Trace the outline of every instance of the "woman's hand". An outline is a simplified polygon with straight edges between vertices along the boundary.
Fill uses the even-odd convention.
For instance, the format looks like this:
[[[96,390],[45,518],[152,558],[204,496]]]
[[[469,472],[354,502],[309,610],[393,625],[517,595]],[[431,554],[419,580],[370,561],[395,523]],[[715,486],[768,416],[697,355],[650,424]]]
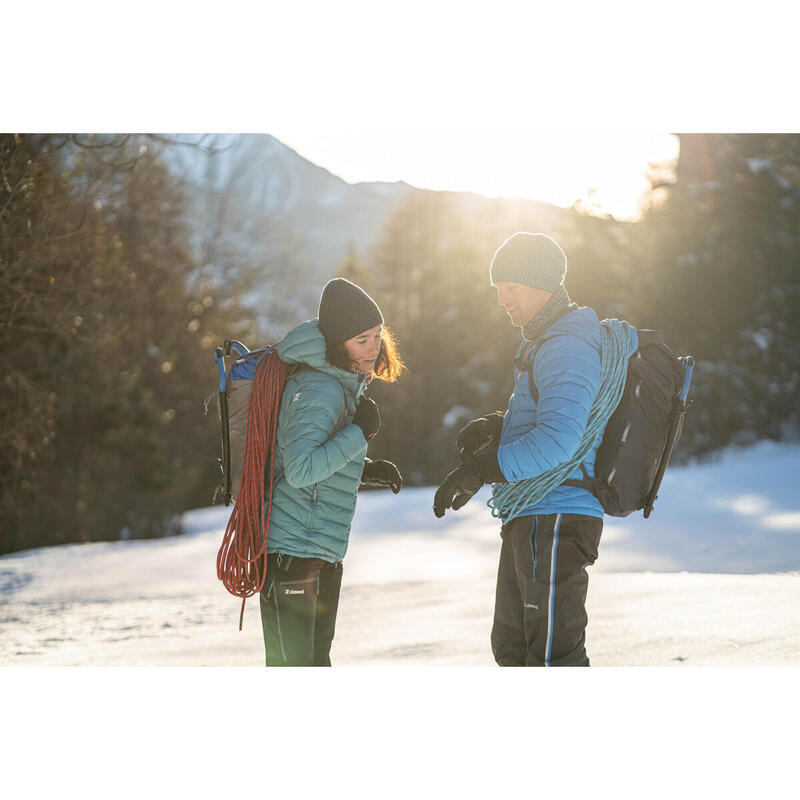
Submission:
[[[374,461],[366,460],[364,467],[361,482],[366,485],[388,487],[396,494],[399,492],[403,484],[403,478],[397,467],[391,462],[387,460],[378,460]]]
[[[380,429],[380,417],[377,404],[363,394],[360,399],[352,423],[360,427],[365,437],[369,441]]]

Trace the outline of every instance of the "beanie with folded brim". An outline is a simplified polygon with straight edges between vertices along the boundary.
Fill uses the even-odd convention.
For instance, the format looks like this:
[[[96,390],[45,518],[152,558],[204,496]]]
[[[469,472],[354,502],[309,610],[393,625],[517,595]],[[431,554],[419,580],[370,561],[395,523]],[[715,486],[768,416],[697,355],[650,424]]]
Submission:
[[[335,345],[343,342],[377,326],[384,322],[380,309],[373,299],[358,286],[343,278],[334,278],[326,284],[321,295],[318,314],[318,326],[329,345]]]
[[[518,232],[507,239],[496,251],[490,266],[490,281],[492,285],[499,281],[523,284],[555,294],[564,282],[567,266],[566,256],[557,243],[550,237],[541,233]]]

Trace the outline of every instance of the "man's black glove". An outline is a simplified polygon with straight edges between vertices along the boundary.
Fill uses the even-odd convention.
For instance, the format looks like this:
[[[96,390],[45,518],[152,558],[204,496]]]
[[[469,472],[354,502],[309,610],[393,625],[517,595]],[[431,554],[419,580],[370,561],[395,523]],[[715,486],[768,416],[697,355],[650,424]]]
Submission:
[[[366,460],[364,466],[361,481],[364,484],[371,486],[382,486],[391,488],[396,495],[403,486],[403,478],[397,467],[391,462],[387,460]]]
[[[457,510],[464,506],[485,483],[503,483],[507,482],[499,466],[496,447],[487,447],[477,453],[474,458],[458,467],[447,475],[444,481],[437,490],[434,499],[433,510],[437,518],[444,516],[446,508]]]
[[[352,422],[361,428],[366,439],[369,440],[380,430],[380,417],[377,404],[363,394],[360,399]]]
[[[496,447],[499,443],[504,417],[502,412],[491,412],[482,417],[471,421],[459,431],[456,442],[457,451],[460,458],[465,461],[471,459],[478,450],[485,445]]]

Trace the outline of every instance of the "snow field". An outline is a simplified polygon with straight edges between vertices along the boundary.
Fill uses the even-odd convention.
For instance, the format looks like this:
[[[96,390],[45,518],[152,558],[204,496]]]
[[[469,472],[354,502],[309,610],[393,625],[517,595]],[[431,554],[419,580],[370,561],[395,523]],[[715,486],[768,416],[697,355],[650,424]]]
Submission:
[[[795,489],[800,447],[763,443],[746,450],[725,452],[716,462],[669,469],[652,517],[606,518],[598,563],[590,569],[587,647],[594,666],[800,666],[800,503]],[[230,509],[217,507],[186,512],[186,535],[162,540],[80,544],[25,551],[0,557],[0,666],[252,666],[264,663],[257,599],[247,600],[243,631],[238,631],[239,600],[228,595],[216,577],[216,555]],[[463,509],[437,521],[431,510],[433,487],[404,489],[399,495],[371,490],[361,494],[347,554],[332,662],[339,666],[493,666],[489,643],[500,527],[486,508],[487,487]]]

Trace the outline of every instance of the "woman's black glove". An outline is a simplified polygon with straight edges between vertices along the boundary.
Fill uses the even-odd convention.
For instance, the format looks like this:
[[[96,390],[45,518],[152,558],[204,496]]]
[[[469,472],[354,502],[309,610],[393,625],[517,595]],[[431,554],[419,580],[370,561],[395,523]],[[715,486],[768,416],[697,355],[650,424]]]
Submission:
[[[361,481],[365,485],[388,487],[396,494],[399,492],[403,485],[403,478],[397,467],[391,462],[387,460],[377,460],[373,461],[366,459],[364,466]]]
[[[447,475],[444,481],[437,490],[434,498],[433,509],[437,518],[444,516],[446,508],[457,510],[464,506],[485,483],[503,483],[507,482],[499,466],[496,447],[487,447],[476,454],[474,458],[458,467]]]
[[[486,444],[496,447],[499,443],[504,417],[503,412],[491,412],[482,417],[471,421],[459,431],[456,442],[457,451],[460,458],[465,461],[471,459],[478,450]]]
[[[369,440],[380,430],[380,417],[377,404],[363,394],[360,399],[352,422],[361,428],[366,439]]]

